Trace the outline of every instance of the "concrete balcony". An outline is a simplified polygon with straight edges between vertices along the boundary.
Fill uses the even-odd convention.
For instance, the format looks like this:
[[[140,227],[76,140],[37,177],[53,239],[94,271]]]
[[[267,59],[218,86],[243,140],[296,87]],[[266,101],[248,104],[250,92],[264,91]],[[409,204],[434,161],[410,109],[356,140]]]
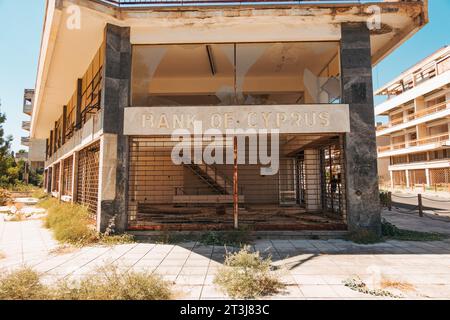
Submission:
[[[378,148],[378,158],[381,158],[395,156],[409,154],[409,153],[424,152],[450,146],[450,133],[446,133],[441,135],[433,136],[421,139],[408,141],[384,146]]]
[[[392,133],[398,131],[424,123],[432,121],[450,116],[450,100],[437,104],[433,106],[419,111],[407,116],[406,118],[396,119],[388,123],[377,126],[377,130],[376,135],[379,136],[387,135]]]
[[[23,113],[24,113],[31,116],[32,114],[34,103],[34,97],[35,93],[34,89],[25,89],[24,93],[23,108]]]
[[[22,137],[21,140],[21,145],[26,146],[28,147],[30,144],[30,137]]]
[[[22,121],[22,129],[26,131],[30,131],[31,125],[31,121]]]

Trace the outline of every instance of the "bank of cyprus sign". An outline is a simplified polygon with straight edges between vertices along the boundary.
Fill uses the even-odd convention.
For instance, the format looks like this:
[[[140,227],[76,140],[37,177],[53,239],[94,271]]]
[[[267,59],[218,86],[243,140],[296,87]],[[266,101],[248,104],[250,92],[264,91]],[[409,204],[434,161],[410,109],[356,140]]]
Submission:
[[[200,122],[203,130],[214,129],[224,130],[231,129],[278,129],[280,133],[330,133],[349,132],[350,128],[349,121],[349,110],[348,105],[338,104],[330,104],[326,105],[277,105],[239,106],[175,107],[129,107],[125,109],[124,122],[124,135],[171,135],[174,130],[181,129],[193,130],[194,124]]]

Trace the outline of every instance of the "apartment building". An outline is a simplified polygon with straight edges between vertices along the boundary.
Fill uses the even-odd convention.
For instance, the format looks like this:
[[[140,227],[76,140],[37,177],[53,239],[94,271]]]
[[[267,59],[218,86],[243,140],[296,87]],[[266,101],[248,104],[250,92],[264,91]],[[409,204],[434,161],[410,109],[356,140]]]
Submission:
[[[45,141],[38,139],[30,139],[30,135],[21,137],[21,144],[29,149],[29,153],[27,153],[27,161],[29,164],[31,169],[36,170],[43,170],[45,163]],[[34,89],[24,89],[23,106],[23,113],[31,117],[33,111],[34,97]],[[22,129],[29,132],[31,128],[31,120],[22,121]]]
[[[378,90],[375,94],[387,96],[387,100],[376,107],[376,116],[388,116],[388,122],[377,126],[378,151],[379,162],[387,162],[387,172],[380,172],[381,176],[385,175],[385,184],[392,188],[432,188],[436,190],[449,190],[450,184],[450,64],[450,46],[445,46],[407,70],[398,77]]]
[[[88,207],[100,232],[112,225],[119,231],[159,231],[221,230],[245,226],[258,230],[380,230],[375,129],[372,81],[372,66],[427,23],[427,1],[379,1],[363,4],[359,1],[239,1],[128,1],[48,0],[31,124],[31,139],[45,143],[45,185],[48,192],[62,200],[79,203]],[[382,15],[382,23],[373,29],[368,22],[374,10]]]

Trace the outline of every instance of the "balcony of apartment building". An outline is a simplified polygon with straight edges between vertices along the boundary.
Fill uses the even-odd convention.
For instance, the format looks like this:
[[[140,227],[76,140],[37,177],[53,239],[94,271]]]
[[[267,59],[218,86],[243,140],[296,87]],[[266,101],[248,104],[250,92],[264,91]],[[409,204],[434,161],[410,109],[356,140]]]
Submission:
[[[46,164],[51,164],[65,155],[70,153],[76,148],[91,143],[101,132],[101,109],[100,104],[102,87],[103,87],[102,73],[104,57],[104,44],[102,44],[86,71],[82,78],[74,80],[73,92],[66,104],[60,108],[59,115],[49,133],[45,143]]]
[[[30,131],[31,123],[31,121],[22,121],[22,129],[26,131]]]
[[[450,116],[450,88],[445,87],[434,91],[430,94],[421,97],[407,104],[391,110],[386,114],[389,120],[386,123],[377,125],[377,136],[387,135],[420,125],[442,119]]]
[[[32,115],[34,101],[34,97],[35,93],[34,89],[25,89],[24,93],[23,106],[23,113],[24,113],[30,116]]]
[[[28,147],[30,144],[30,137],[21,137],[21,145],[26,146]]]
[[[406,71],[397,78],[375,92],[375,95],[385,96],[387,100],[375,107],[375,112],[377,116],[384,115],[389,115],[389,113],[398,108],[413,103],[420,106],[416,106],[415,114],[410,117],[398,122],[389,123],[379,127],[379,134],[386,134],[391,130],[395,130],[402,127],[405,122],[412,121],[429,116],[431,114],[442,111],[443,105],[424,108],[420,105],[423,97],[440,89],[449,87],[450,81],[450,47],[446,46]],[[441,103],[450,101],[450,96],[447,95],[446,99]],[[427,109],[426,111],[421,109]]]
[[[443,118],[406,129],[390,135],[390,139],[388,143],[378,147],[378,157],[381,158],[405,155],[412,153],[425,152],[447,147],[450,146],[449,119]]]

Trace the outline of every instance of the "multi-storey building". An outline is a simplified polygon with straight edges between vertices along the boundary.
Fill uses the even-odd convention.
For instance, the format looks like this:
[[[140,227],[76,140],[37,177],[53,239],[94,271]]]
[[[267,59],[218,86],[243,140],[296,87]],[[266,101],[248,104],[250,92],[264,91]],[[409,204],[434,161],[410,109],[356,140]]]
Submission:
[[[380,230],[380,210],[378,200],[377,159],[373,107],[372,66],[427,23],[427,1],[377,1],[367,4],[356,1],[239,1],[128,1],[48,0],[31,127],[31,138],[46,143],[45,182],[47,191],[63,200],[76,202],[89,207],[100,231],[114,222],[116,230],[189,230],[226,229],[244,225],[259,230]]]
[[[21,144],[29,148],[28,158],[27,161],[29,164],[31,169],[40,170],[44,168],[45,156],[45,142],[41,139],[30,139],[30,135],[21,138]],[[23,113],[31,117],[33,111],[34,97],[34,89],[24,89],[23,108]],[[31,127],[31,121],[22,121],[22,129],[26,131],[30,131]]]
[[[393,188],[428,188],[449,190],[450,181],[450,46],[445,46],[404,72],[398,77],[378,90],[375,94],[387,96],[387,100],[376,107],[376,116],[388,116],[388,122],[377,126],[378,154],[380,160],[388,162],[388,171],[386,175],[386,184]]]

